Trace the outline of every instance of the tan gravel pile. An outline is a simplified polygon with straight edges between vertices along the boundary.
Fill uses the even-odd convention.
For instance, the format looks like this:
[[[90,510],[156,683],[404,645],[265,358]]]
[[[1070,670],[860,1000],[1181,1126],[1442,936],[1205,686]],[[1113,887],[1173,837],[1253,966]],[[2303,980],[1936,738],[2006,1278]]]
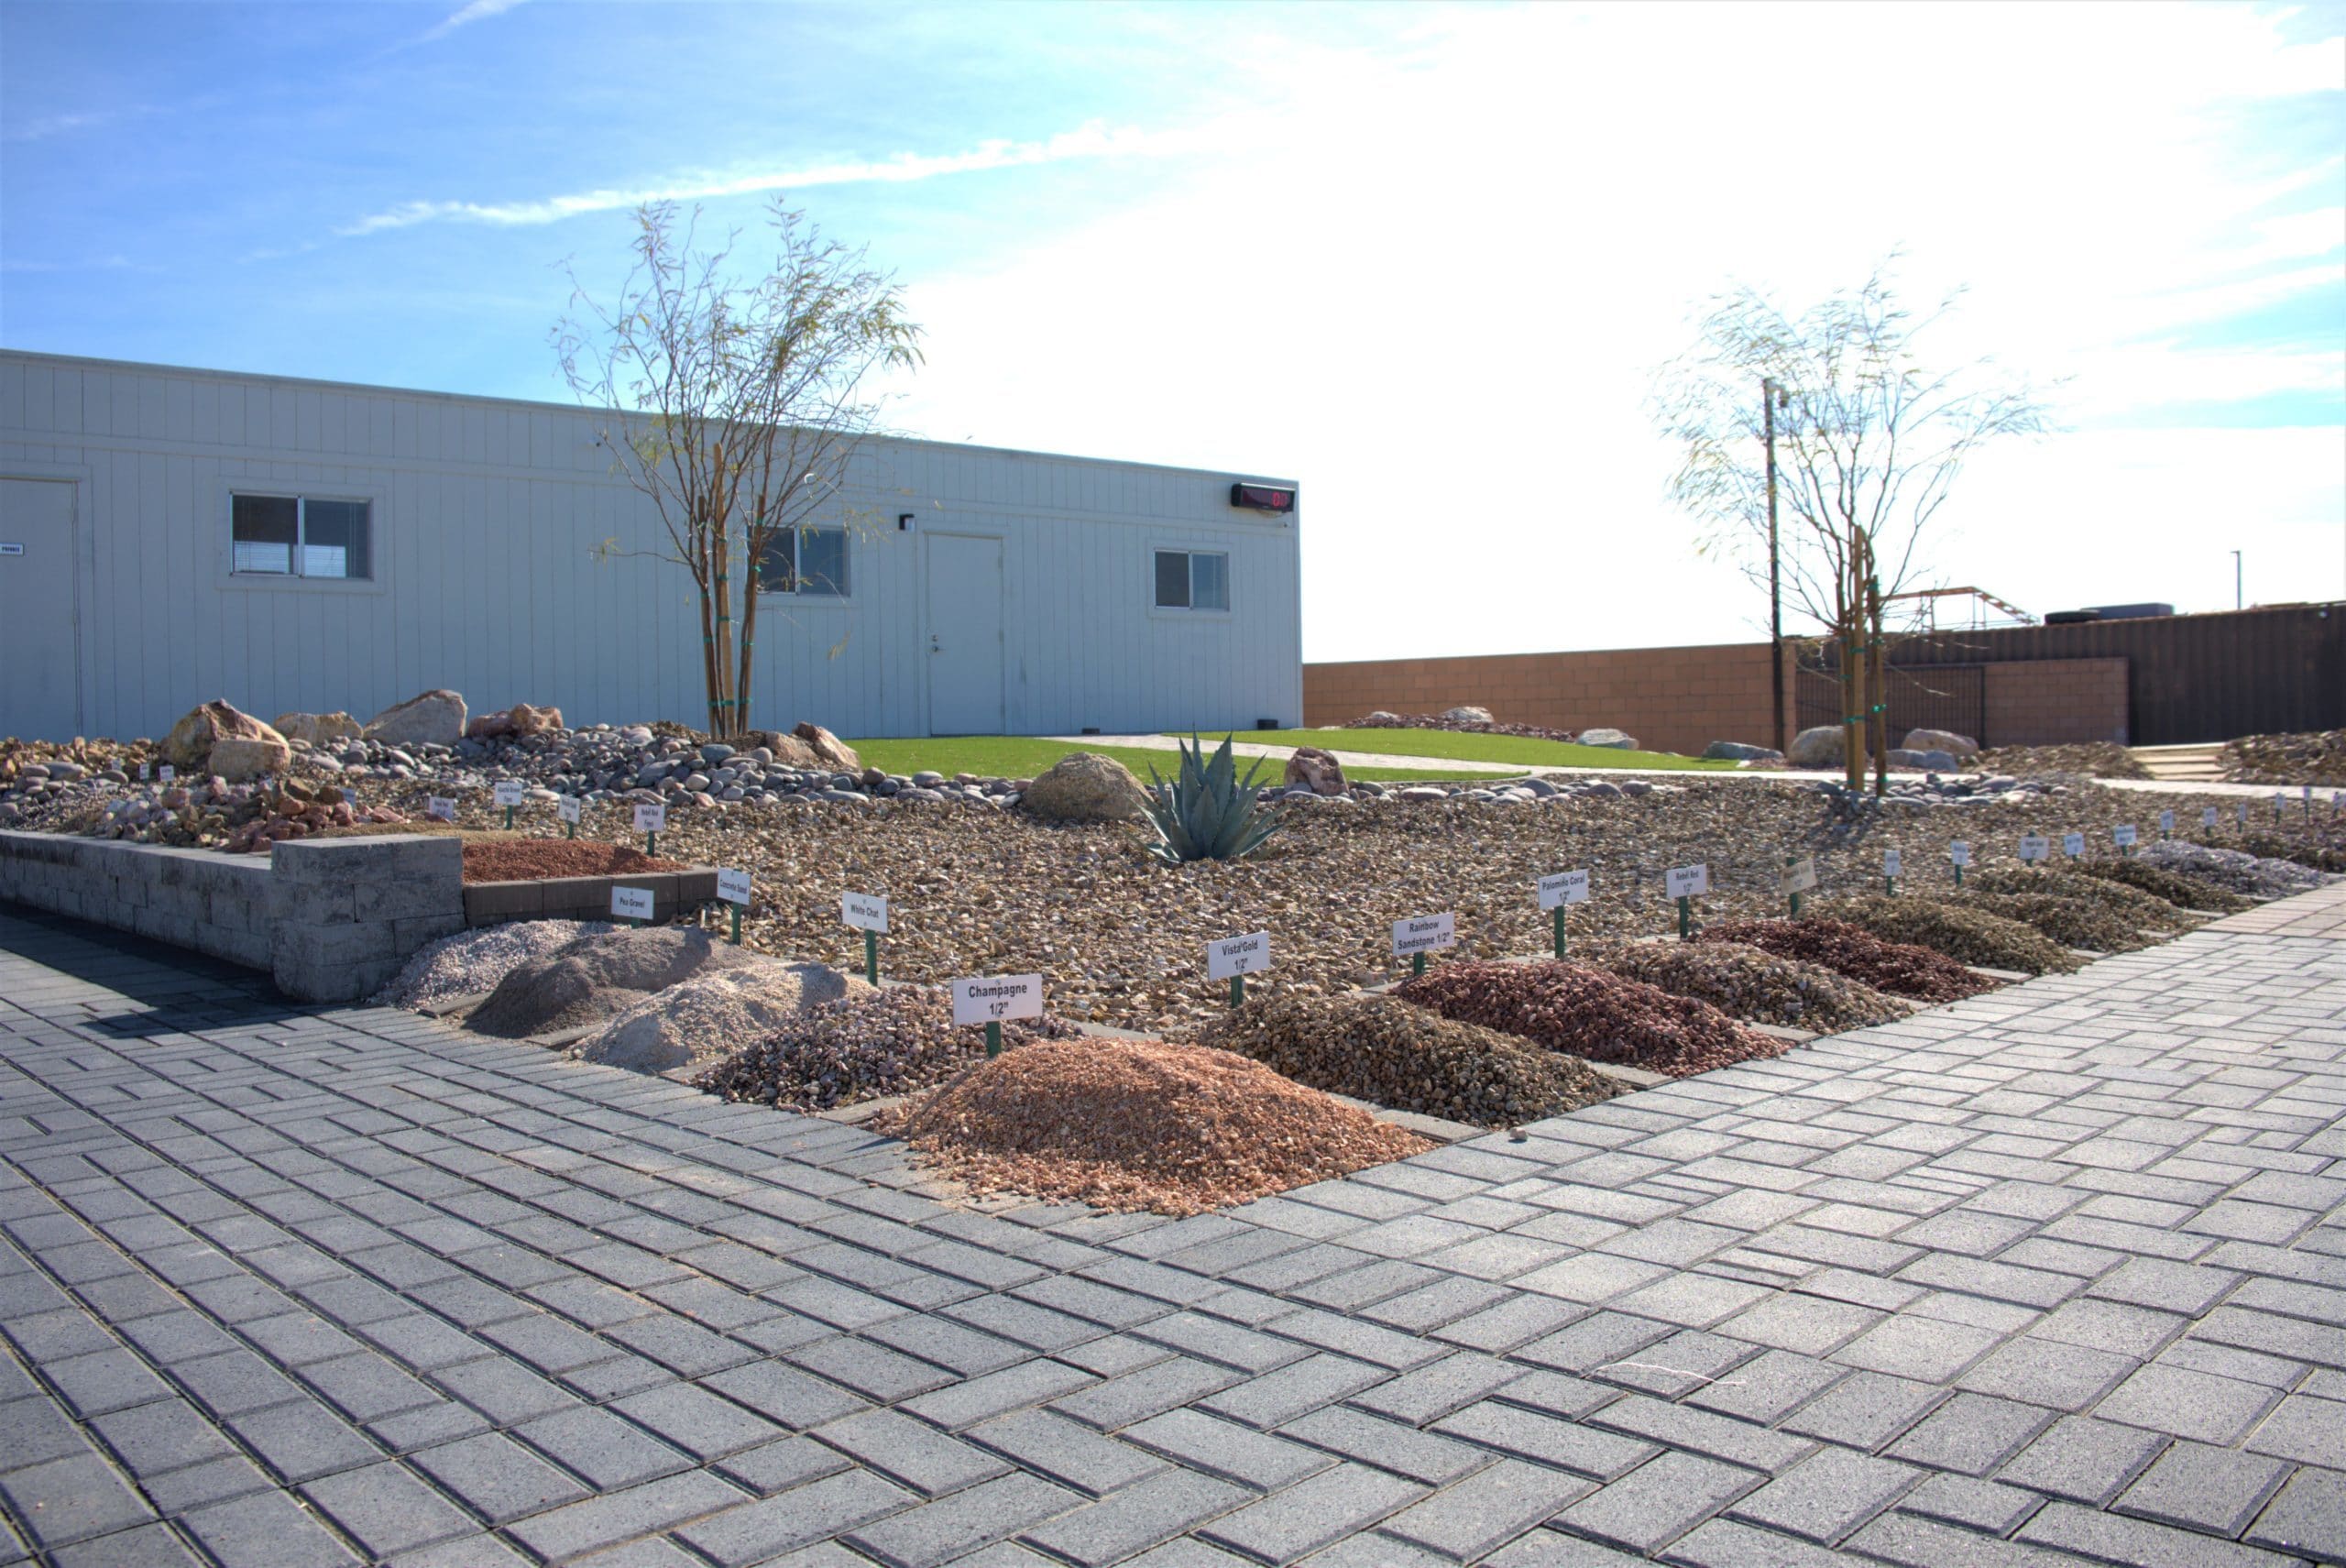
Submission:
[[[696,1064],[707,1065],[819,1007],[877,994],[876,989],[829,966],[809,963],[791,964],[771,960],[700,974],[647,996],[566,1050],[572,1058],[652,1073],[672,1073]]]
[[[631,846],[593,840],[517,837],[491,839],[468,839],[463,848],[463,881],[474,883],[669,872],[688,869],[684,862],[650,856]]]
[[[2254,907],[2253,900],[2203,881],[2149,862],[2138,856],[2077,862],[2075,868],[2077,875],[2120,883],[2151,894],[2177,908],[2216,914],[2237,913]]]
[[[1187,1215],[1243,1202],[1427,1151],[1434,1145],[1233,1053],[1164,1043],[1090,1038],[1025,1046],[970,1068],[944,1087],[874,1119],[875,1128],[904,1136],[942,1170],[979,1193],[1012,1192],[1112,1209]]]
[[[2333,731],[2247,736],[2226,743],[2217,753],[2218,767],[2226,780],[2247,783],[2346,786],[2346,729]]]
[[[2140,950],[2163,938],[2146,931],[2133,919],[2096,902],[2041,893],[2010,893],[1975,892],[1968,887],[1962,892],[1946,898],[1951,906],[1976,910],[2026,925],[2064,948],[2105,953]]]
[[[1963,963],[2034,974],[2074,971],[2080,964],[2065,948],[2022,922],[1977,908],[1965,908],[1933,899],[1873,895],[1833,901],[1815,906],[1818,916],[1847,922],[1888,940],[1925,947]]]
[[[586,936],[607,934],[617,928],[609,923],[561,920],[516,921],[464,931],[427,944],[410,958],[396,978],[371,1000],[374,1005],[421,1009],[469,994],[492,991],[511,970],[526,961],[543,958]]]
[[[1648,941],[1591,944],[1574,954],[1575,960],[1709,1004],[1735,1018],[1829,1034],[1890,1022],[1909,1014],[1911,1005],[1825,966],[1773,954],[1755,947],[1726,942]]]
[[[1565,1112],[1622,1093],[1627,1087],[1573,1058],[1532,1045],[1519,1037],[1449,1018],[1388,996],[1288,996],[1252,1003],[1208,1025],[1193,1037],[1198,1045],[1245,1056],[1310,1087],[1374,1102],[1386,1107],[1486,1126],[1508,1126]]]
[[[2330,873],[2346,872],[2346,838],[2334,828],[2326,832],[2319,827],[2309,828],[2296,821],[2282,828],[2252,828],[2234,837],[2233,846],[2247,853],[2265,859],[2286,861]]]
[[[1695,935],[1695,946],[1715,943],[1740,944],[1825,967],[1885,993],[1927,1003],[1952,1002],[1996,989],[1999,981],[1972,972],[1961,963],[1928,948],[1887,940],[1846,921],[1814,917],[1798,919],[1738,920],[1713,923]]]
[[[686,926],[619,928],[581,938],[544,956],[522,962],[504,976],[489,997],[465,1020],[466,1028],[509,1039],[549,1034],[601,1023],[633,1009],[644,997],[707,971],[751,966],[776,966],[777,959],[721,942],[707,931]]]
[[[1983,751],[1973,765],[1979,772],[2026,778],[2052,775],[2079,775],[2096,778],[2150,779],[2151,773],[2127,748],[2110,741],[2057,745],[2001,748]]]
[[[983,1058],[983,1028],[953,1025],[949,993],[939,988],[904,987],[876,993],[856,981],[852,999],[783,1021],[694,1080],[696,1086],[732,1101],[765,1103],[800,1110],[822,1110],[927,1088]],[[1080,1037],[1075,1025],[1047,1014],[1037,1020],[1009,1020],[1003,1028],[1005,1049],[1046,1040]]]
[[[1469,960],[1442,963],[1397,987],[1392,994],[1454,1018],[1512,1033],[1594,1062],[1617,1062],[1675,1077],[1708,1071],[1735,1062],[1775,1057],[1789,1048],[1787,1042],[1754,1032],[1707,1003],[1671,995],[1660,988],[1580,965],[1553,959],[1527,964]]]
[[[2042,894],[2088,903],[2137,927],[2178,932],[2196,928],[2199,922],[2187,916],[2170,900],[2121,880],[2087,874],[2077,869],[2032,869],[2014,866],[1989,868],[1968,878],[1964,890],[1986,894]]]

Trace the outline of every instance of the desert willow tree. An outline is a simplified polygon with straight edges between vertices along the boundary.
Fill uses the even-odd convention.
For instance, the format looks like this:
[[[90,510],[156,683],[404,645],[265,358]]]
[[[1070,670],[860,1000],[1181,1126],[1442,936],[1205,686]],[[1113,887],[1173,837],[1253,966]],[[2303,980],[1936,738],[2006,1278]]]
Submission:
[[[1942,370],[1924,367],[1914,341],[1946,315],[1960,295],[1951,295],[1918,320],[1895,292],[1884,264],[1854,291],[1836,293],[1795,318],[1748,286],[1715,297],[1699,321],[1695,346],[1661,370],[1654,405],[1660,425],[1683,453],[1670,494],[1703,523],[1702,551],[1725,556],[1764,588],[1780,569],[1783,604],[1814,620],[1837,647],[1847,785],[1861,786],[1869,751],[1880,792],[1888,752],[1885,606],[1922,585],[1924,543],[1966,462],[1983,443],[2042,431],[2044,409],[2026,384],[2001,377],[1985,358]],[[1772,413],[1775,508],[1771,509],[1767,433]]]
[[[705,248],[697,243],[698,214],[662,202],[637,209],[632,267],[616,298],[600,303],[572,272],[572,307],[553,337],[565,377],[581,401],[613,412],[599,436],[621,475],[653,504],[672,550],[650,553],[685,566],[698,589],[708,731],[732,737],[750,728],[762,571],[817,521],[850,522],[842,494],[849,466],[862,441],[878,429],[883,400],[868,389],[878,373],[918,366],[921,329],[905,318],[898,285],[868,265],[865,252],[825,238],[802,214],[775,202],[760,237],[773,252],[750,269],[740,266],[740,232]]]

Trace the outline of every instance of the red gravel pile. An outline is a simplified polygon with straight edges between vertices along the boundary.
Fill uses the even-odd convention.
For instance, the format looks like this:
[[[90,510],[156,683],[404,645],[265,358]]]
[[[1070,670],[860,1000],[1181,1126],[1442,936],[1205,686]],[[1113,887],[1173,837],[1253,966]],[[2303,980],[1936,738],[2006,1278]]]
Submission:
[[[1781,1055],[1789,1044],[1746,1027],[1710,1003],[1672,995],[1655,986],[1562,960],[1525,964],[1483,961],[1445,962],[1398,986],[1392,994],[1454,1018],[1528,1037],[1544,1046],[1594,1061],[1621,1063],[1677,1078],[1740,1062]]]
[[[667,872],[688,869],[683,862],[650,856],[632,847],[586,839],[467,839],[463,850],[463,881],[467,883]]]
[[[1951,1002],[1995,989],[1999,983],[1930,948],[1889,941],[1846,922],[1814,918],[1730,920],[1706,926],[1695,937],[1697,942],[1738,943],[1829,968],[1882,992],[1931,1003]]]
[[[1231,1052],[1154,1042],[1089,1038],[1024,1045],[972,1067],[943,1087],[873,1119],[875,1129],[901,1135],[976,1193],[1012,1192],[1125,1212],[1196,1214],[1427,1151],[1433,1145]]]

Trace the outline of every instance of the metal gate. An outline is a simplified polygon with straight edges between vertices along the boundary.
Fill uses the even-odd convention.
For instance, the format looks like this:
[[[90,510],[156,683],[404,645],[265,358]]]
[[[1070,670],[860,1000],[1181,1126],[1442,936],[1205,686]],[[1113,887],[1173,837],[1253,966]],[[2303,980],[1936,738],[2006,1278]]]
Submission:
[[[1895,746],[1913,729],[1945,729],[1973,739],[1984,747],[1994,743],[1986,731],[1984,665],[1891,666],[1888,671],[1888,734]],[[1803,729],[1840,724],[1845,719],[1836,661],[1829,651],[1803,650],[1798,666],[1796,686],[1798,726]]]

